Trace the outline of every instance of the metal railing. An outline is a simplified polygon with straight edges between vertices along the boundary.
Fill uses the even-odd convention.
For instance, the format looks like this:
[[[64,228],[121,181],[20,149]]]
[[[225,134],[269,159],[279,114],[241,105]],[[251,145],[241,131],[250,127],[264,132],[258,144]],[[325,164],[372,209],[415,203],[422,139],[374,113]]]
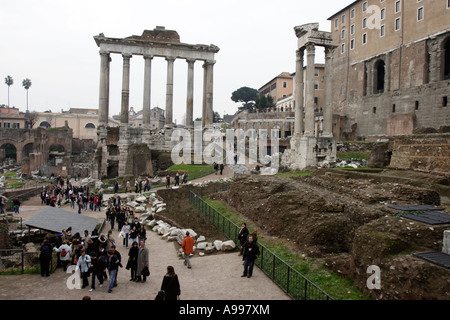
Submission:
[[[34,272],[38,272],[40,269],[40,265],[39,261],[40,251],[27,251],[27,252],[23,249],[0,249],[0,274],[4,274],[19,273],[24,274],[25,270],[29,268],[34,269]],[[54,272],[56,268],[56,254],[52,254],[52,258],[50,261],[50,272]],[[20,254],[20,257],[16,256]]]
[[[260,250],[260,254],[255,263],[258,267],[290,297],[295,300],[334,300],[334,299],[300,273],[285,262],[265,246],[258,242]],[[238,236],[239,232],[239,227],[234,223],[207,203],[191,190],[189,194],[189,199],[192,205],[197,209],[221,231],[230,239],[234,241],[239,246]]]

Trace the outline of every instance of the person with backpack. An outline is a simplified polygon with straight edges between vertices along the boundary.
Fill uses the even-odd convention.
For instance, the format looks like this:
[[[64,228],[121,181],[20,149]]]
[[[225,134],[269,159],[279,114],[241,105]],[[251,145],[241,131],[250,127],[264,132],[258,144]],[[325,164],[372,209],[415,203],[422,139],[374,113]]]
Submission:
[[[64,272],[66,272],[67,268],[67,265],[71,262],[72,252],[72,248],[69,246],[70,242],[66,240],[62,245],[57,248],[55,247],[53,250],[57,252],[59,255],[59,260],[60,260],[63,267]]]

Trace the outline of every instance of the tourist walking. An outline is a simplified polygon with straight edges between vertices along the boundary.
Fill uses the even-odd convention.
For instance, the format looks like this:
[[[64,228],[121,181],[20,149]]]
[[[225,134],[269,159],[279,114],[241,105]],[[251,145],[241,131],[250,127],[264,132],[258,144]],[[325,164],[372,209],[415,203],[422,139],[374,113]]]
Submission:
[[[170,177],[169,173],[166,177],[166,188],[169,188],[170,186]]]
[[[180,178],[179,174],[177,171],[175,178],[175,186],[179,186]]]
[[[107,253],[108,258],[107,259],[107,268],[109,273],[110,281],[109,287],[108,289],[108,293],[111,293],[114,287],[117,286],[116,279],[118,269],[119,265],[119,261],[113,250],[109,250]]]
[[[91,292],[95,290],[95,278],[97,278],[100,284],[99,286],[102,287],[103,285],[103,271],[105,268],[104,262],[100,259],[97,258],[97,254],[93,251],[90,256],[91,258],[90,268],[91,272],[91,288],[89,291]]]
[[[131,229],[129,237],[130,237],[130,244],[133,245],[137,240],[137,236],[138,238],[139,231],[134,224]]]
[[[49,267],[50,269],[50,263],[52,256],[52,246],[49,242],[48,239],[44,239],[43,243],[40,249],[40,257],[39,255],[41,271],[41,276],[46,276],[46,277],[50,276]]]
[[[149,253],[148,249],[145,245],[145,241],[141,241],[138,253],[137,264],[137,273],[136,271],[137,278],[136,282],[144,282],[146,281],[146,277],[149,276]]]
[[[146,235],[146,230],[144,225],[141,225],[139,231],[138,235],[139,239],[139,244],[142,241],[144,241],[144,243],[147,238]]]
[[[19,199],[17,198],[16,197],[13,201],[14,207],[14,212],[17,214],[19,214],[19,208],[21,204],[20,203]]]
[[[186,235],[183,240],[182,243],[182,249],[185,261],[184,260],[184,265],[186,265],[189,269],[192,268],[190,261],[190,257],[189,257],[194,251],[193,252],[194,242],[195,242],[193,238],[190,235],[189,231],[186,231]]]
[[[165,300],[177,300],[181,293],[180,289],[180,285],[178,277],[174,270],[174,266],[168,266],[167,268],[167,272],[163,278],[161,288],[165,293]]]
[[[78,259],[75,272],[76,271],[80,270],[81,274],[82,282],[83,280],[82,288],[84,288],[89,285],[88,276],[89,278],[89,271],[91,260],[90,256],[87,253],[86,255],[86,251],[83,247],[81,250],[81,254]]]
[[[127,250],[129,248],[128,246],[129,234],[131,229],[129,223],[128,225],[128,221],[125,220],[121,230],[121,232],[123,236],[123,246],[126,246]]]
[[[253,237],[254,236],[250,235],[247,242],[244,247],[244,256],[243,254],[244,262],[244,272],[242,276],[240,277],[246,277],[250,278],[251,277],[253,272],[254,262],[256,260],[257,256],[259,253],[259,248],[255,241],[254,242]]]
[[[138,254],[139,250],[137,242],[133,242],[128,254],[128,261],[126,267],[127,270],[130,270],[130,281],[136,281],[137,279],[136,273],[137,269],[137,264]]]
[[[59,259],[63,267],[64,272],[66,272],[67,268],[67,266],[71,260],[72,253],[72,249],[69,245],[70,243],[67,239],[66,241],[57,248],[57,247],[54,248],[54,252],[55,251],[58,253]]]

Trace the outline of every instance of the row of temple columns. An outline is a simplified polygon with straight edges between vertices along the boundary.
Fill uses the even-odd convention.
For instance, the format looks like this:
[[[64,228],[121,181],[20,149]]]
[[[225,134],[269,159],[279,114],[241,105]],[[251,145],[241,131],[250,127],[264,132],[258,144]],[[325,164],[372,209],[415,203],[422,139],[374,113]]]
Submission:
[[[314,100],[315,92],[314,86],[315,80],[315,45],[311,43],[298,50],[296,60],[296,94],[295,99],[296,103],[295,112],[295,135],[310,137],[317,135],[315,128]],[[323,124],[323,136],[332,137],[332,98],[331,67],[333,47],[325,46],[325,102]],[[307,58],[306,75],[306,79],[304,79],[304,61],[305,49]]]
[[[100,51],[101,61],[99,103],[99,125],[106,126],[108,122],[109,110],[109,86],[110,64],[111,60],[109,52]],[[202,112],[202,126],[207,127],[212,126],[213,120],[213,71],[214,61],[204,61],[203,67],[204,71],[203,97]],[[124,125],[128,124],[130,85],[130,64],[131,54],[122,54],[123,60],[122,87],[121,112],[120,122]],[[167,65],[165,125],[165,129],[171,129],[173,125],[173,98],[174,76],[174,67],[175,57],[166,57]],[[143,123],[144,127],[150,127],[151,93],[151,78],[152,62],[153,56],[144,55],[145,66],[144,67],[144,84],[143,107]],[[188,65],[186,111],[186,115],[185,124],[187,128],[193,128],[194,82],[194,69],[195,59],[186,59]]]

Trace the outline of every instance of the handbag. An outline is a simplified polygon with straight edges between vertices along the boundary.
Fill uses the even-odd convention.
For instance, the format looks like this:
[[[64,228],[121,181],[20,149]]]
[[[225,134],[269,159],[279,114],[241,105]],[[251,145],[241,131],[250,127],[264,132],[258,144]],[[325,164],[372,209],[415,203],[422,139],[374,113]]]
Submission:
[[[142,275],[145,276],[150,276],[150,272],[148,268],[149,267],[144,267],[142,271]]]

